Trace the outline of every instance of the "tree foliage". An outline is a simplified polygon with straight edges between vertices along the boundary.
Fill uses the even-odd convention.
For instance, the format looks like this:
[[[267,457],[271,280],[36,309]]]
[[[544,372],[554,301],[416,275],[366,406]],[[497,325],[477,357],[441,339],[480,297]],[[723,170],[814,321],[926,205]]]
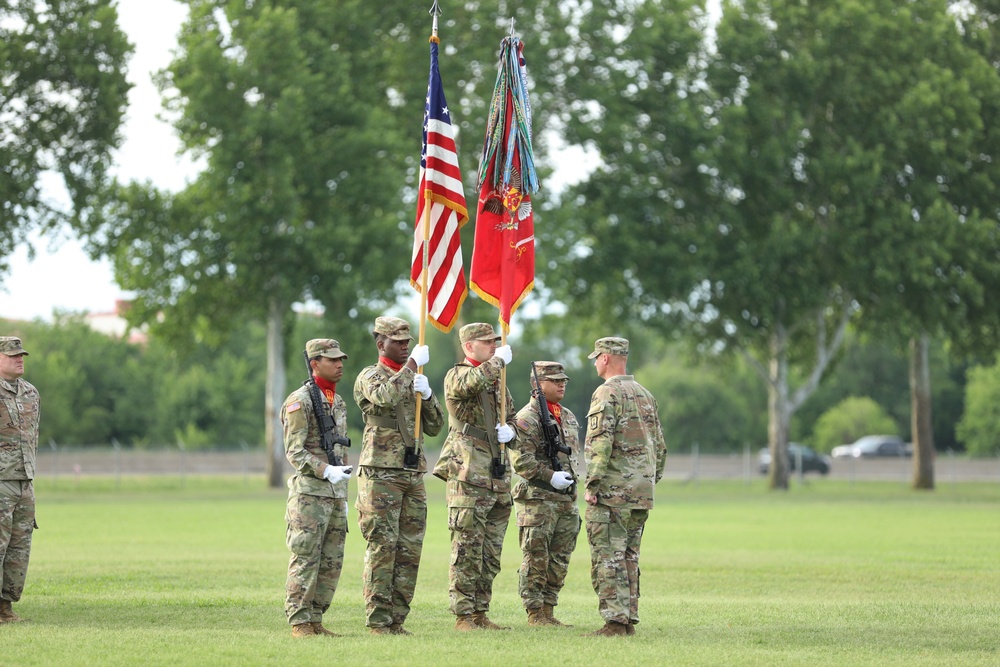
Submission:
[[[862,436],[872,434],[896,434],[900,432],[899,424],[877,403],[869,397],[860,397],[852,396],[844,399],[823,413],[815,423],[812,441],[813,445],[818,451],[829,452],[836,446],[852,443]]]
[[[39,322],[14,325],[12,333],[21,336],[28,351],[25,378],[37,387],[42,398],[41,443],[53,441],[61,445],[106,445],[114,440],[125,446],[144,447],[183,444],[192,448],[241,444],[259,445],[263,436],[262,397],[259,388],[263,382],[263,328],[259,325],[245,325],[219,345],[195,344],[182,353],[154,338],[142,347],[93,330],[81,315],[59,314],[53,324]]]
[[[1000,455],[1000,361],[990,366],[979,367],[971,370],[966,388],[965,411],[956,431],[970,454],[981,456]]]
[[[5,259],[34,225],[50,227],[65,220],[78,224],[95,202],[94,197],[104,184],[113,149],[121,143],[120,128],[130,86],[125,79],[125,64],[132,49],[117,23],[117,12],[114,0],[11,0],[0,4],[0,124],[3,128],[0,151],[4,174],[0,182],[0,271],[6,269]],[[61,187],[69,201],[68,209],[61,203]]]
[[[985,133],[984,105],[992,104],[997,78],[981,57],[964,45],[945,1],[901,4],[886,0],[830,4],[781,1],[724,2],[713,50],[700,42],[698,5],[649,2],[597,2],[579,6],[581,33],[572,35],[574,64],[564,76],[566,137],[588,143],[603,164],[569,195],[562,214],[571,230],[555,287],[575,312],[615,322],[628,317],[673,332],[680,323],[705,351],[738,350],[756,363],[770,390],[771,486],[786,487],[785,449],[791,417],[818,386],[852,318],[870,312],[905,338],[946,316],[948,330],[963,331],[981,325],[996,267],[995,220],[967,196],[996,160],[976,151]]]

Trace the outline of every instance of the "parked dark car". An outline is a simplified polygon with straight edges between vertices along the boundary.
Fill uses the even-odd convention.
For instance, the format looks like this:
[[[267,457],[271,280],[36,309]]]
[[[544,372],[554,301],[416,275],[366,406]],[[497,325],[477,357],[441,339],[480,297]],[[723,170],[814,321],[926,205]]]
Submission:
[[[829,473],[831,465],[829,457],[818,453],[809,447],[801,444],[792,442],[788,444],[789,471],[797,471],[799,452],[801,452],[802,468],[804,472],[814,471],[824,475]],[[761,474],[767,474],[771,460],[771,453],[766,447],[760,450],[758,463]]]
[[[898,436],[884,435],[869,435],[861,438],[851,444],[834,447],[832,451],[832,456],[837,458],[850,457],[858,458],[883,457],[906,457],[912,455],[912,448]]]

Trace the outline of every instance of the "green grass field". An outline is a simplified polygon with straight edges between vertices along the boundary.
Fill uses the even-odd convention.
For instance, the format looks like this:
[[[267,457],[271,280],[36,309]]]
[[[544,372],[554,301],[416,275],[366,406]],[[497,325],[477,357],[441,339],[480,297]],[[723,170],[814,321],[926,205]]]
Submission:
[[[284,544],[284,492],[263,490],[263,479],[189,477],[182,483],[176,478],[124,478],[118,491],[112,480],[42,480],[37,484],[38,524],[25,596],[14,608],[31,622],[0,626],[0,665],[57,665],[697,665],[1000,665],[1000,484],[945,485],[931,493],[914,493],[901,484],[815,482],[787,493],[767,492],[760,480],[748,488],[737,482],[701,483],[698,487],[663,482],[643,540],[641,618],[637,635],[629,639],[584,639],[580,634],[601,626],[589,577],[589,550],[582,534],[557,614],[575,628],[527,628],[517,595],[518,546],[512,521],[490,616],[514,628],[509,632],[454,633],[447,598],[448,537],[442,483],[427,477],[431,506],[422,569],[408,626],[414,637],[371,637],[364,626],[361,580],[364,547],[352,506],[344,576],[324,624],[347,637],[293,640],[283,617],[283,588],[287,554]]]

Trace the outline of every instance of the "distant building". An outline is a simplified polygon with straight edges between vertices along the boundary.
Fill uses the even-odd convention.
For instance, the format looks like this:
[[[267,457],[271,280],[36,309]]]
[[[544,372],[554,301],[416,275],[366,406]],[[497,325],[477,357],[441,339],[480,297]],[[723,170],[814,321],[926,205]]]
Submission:
[[[84,316],[84,322],[93,330],[118,339],[124,339],[131,344],[144,345],[148,342],[148,336],[144,328],[131,328],[125,317],[128,310],[131,306],[131,302],[124,299],[117,299],[114,311],[89,313]]]

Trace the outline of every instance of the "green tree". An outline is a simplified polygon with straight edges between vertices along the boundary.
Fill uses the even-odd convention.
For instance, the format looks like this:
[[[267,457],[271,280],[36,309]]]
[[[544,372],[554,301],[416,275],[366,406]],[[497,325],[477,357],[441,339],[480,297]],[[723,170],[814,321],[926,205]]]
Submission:
[[[704,364],[699,368],[684,365],[669,357],[657,363],[643,366],[635,371],[636,378],[657,398],[660,416],[670,448],[675,451],[689,449],[693,443],[698,443],[701,452],[741,452],[745,444],[751,443],[755,446],[766,438],[766,429],[756,420],[756,415],[763,413],[765,404],[760,391],[745,394],[734,380],[736,373],[718,372],[717,368]],[[759,403],[753,402],[754,397],[761,399]]]
[[[25,377],[38,388],[43,402],[43,418],[40,424],[40,442],[52,440],[60,444],[103,444],[115,439],[126,445],[147,432],[152,422],[153,412],[146,397],[154,394],[155,379],[151,381],[143,366],[141,349],[95,331],[85,324],[81,315],[60,314],[54,324],[36,323],[21,325],[21,334],[29,351]]]
[[[278,413],[285,391],[286,338],[294,325],[291,304],[312,299],[321,302],[334,325],[324,333],[341,338],[346,328],[368,329],[370,313],[387,308],[409,272],[414,200],[426,82],[430,19],[425,9],[401,0],[374,3],[325,0],[267,0],[244,4],[223,0],[186,0],[191,14],[182,31],[176,58],[158,79],[185,149],[206,162],[206,170],[181,193],[158,192],[147,184],[127,184],[93,230],[101,250],[114,256],[119,283],[138,294],[132,316],[177,341],[224,331],[244,317],[268,322],[266,408],[269,484],[280,485],[284,457]],[[458,109],[463,136],[482,136],[488,83],[493,77],[499,15],[482,3],[467,3],[443,24],[445,28],[482,13],[450,32],[442,67],[465,70],[448,78],[449,98]],[[474,148],[466,144],[462,160],[473,165]],[[532,10],[534,2],[517,8],[519,15]]]
[[[968,383],[966,387],[965,412],[958,424],[957,435],[964,443],[969,454],[976,456],[987,456],[1000,454],[1000,361],[990,366],[970,369]]]
[[[378,3],[290,2],[231,3],[226,1],[189,0],[190,16],[183,29],[176,59],[158,79],[186,149],[205,160],[207,167],[189,187],[176,194],[158,192],[147,185],[134,184],[121,189],[121,206],[110,214],[113,223],[100,230],[116,260],[116,272],[122,286],[137,292],[134,318],[152,322],[163,316],[156,329],[180,342],[197,332],[226,332],[245,317],[267,321],[266,410],[269,481],[273,487],[282,483],[283,452],[278,412],[285,393],[285,337],[292,323],[290,305],[300,300],[317,299],[338,316],[338,327],[351,326],[358,313],[355,303],[384,303],[391,295],[409,246],[400,231],[397,197],[404,175],[399,159],[402,138],[389,113],[388,86],[380,74],[392,36],[386,28],[386,7]]]
[[[765,378],[769,393],[770,486],[788,488],[787,444],[792,417],[817,387],[842,344],[847,325],[859,312],[874,313],[888,326],[890,312],[910,316],[905,324],[925,322],[957,296],[964,310],[982,308],[976,285],[963,283],[953,254],[974,238],[982,249],[989,226],[975,223],[965,230],[940,178],[962,178],[980,123],[977,95],[964,77],[990,84],[981,65],[961,43],[945,3],[848,2],[836,4],[750,1],[724,3],[713,54],[682,40],[692,7],[663,11],[658,2],[596,3],[591,15],[642,17],[642,31],[600,24],[580,33],[576,48],[589,56],[567,75],[567,88],[581,79],[590,83],[566,134],[586,137],[604,164],[572,194],[566,219],[580,219],[564,261],[561,290],[573,307],[586,307],[604,319],[630,317],[672,331],[678,323],[694,334],[707,353],[727,348],[744,356]],[[648,31],[674,56],[669,68],[649,56],[657,47],[645,42]],[[882,305],[898,298],[900,285],[914,293],[914,300],[895,310]],[[921,255],[924,241],[940,256],[926,262]],[[607,78],[623,71],[622,86],[607,86]],[[928,298],[924,311],[915,306],[919,294]]]
[[[0,122],[3,128],[0,156],[4,174],[0,182],[0,274],[7,269],[6,258],[35,225],[48,229],[64,221],[78,225],[96,203],[94,198],[104,184],[112,150],[120,144],[120,128],[129,90],[124,71],[131,47],[117,25],[116,3],[112,0],[12,0],[0,4]],[[64,208],[60,203],[60,187],[64,189],[71,206]]]
[[[812,439],[817,451],[830,452],[834,446],[851,443],[866,434],[895,434],[899,432],[897,422],[877,403],[869,397],[856,397],[852,396],[844,399],[821,415],[815,424]]]

